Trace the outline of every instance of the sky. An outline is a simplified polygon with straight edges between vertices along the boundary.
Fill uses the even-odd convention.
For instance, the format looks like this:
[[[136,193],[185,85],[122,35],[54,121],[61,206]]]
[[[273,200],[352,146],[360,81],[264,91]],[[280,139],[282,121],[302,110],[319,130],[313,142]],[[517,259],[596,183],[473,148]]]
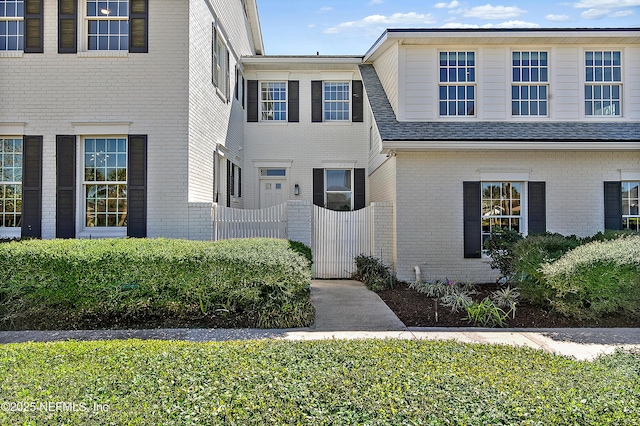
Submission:
[[[266,55],[314,55],[318,52],[322,55],[364,55],[387,28],[632,28],[640,28],[640,0],[576,0],[567,2],[555,0],[511,1],[476,1],[454,0],[441,2],[437,0],[257,0]]]

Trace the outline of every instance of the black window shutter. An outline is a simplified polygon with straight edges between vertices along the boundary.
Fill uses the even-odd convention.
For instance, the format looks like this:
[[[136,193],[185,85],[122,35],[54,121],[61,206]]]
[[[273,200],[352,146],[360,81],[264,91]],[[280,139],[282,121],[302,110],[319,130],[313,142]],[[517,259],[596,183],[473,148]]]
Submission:
[[[288,84],[288,94],[287,92],[288,100],[288,122],[299,122],[299,81],[289,81]]]
[[[56,238],[75,238],[76,234],[76,194],[75,190],[76,186],[76,137],[72,135],[58,135],[56,138]]]
[[[358,80],[354,80],[352,83],[352,122],[364,122],[364,108],[363,89],[363,85],[362,81]]]
[[[216,76],[217,76],[216,72],[217,68],[217,34],[216,25],[214,21],[212,24],[212,82],[216,87],[218,84]]]
[[[230,100],[230,54],[229,50],[225,48],[225,61],[224,65],[225,69],[225,96],[228,103]]]
[[[43,0],[24,0],[24,6],[25,10],[24,15],[24,53],[43,53]]]
[[[235,81],[234,92],[234,96],[236,100],[239,100],[239,83],[240,85],[239,76],[239,72],[237,64],[235,67]]]
[[[482,249],[481,208],[481,187],[480,182],[463,182],[463,189],[464,241],[464,258],[480,258]]]
[[[231,161],[227,159],[226,165],[227,163],[226,172],[227,170],[226,177],[227,177],[226,182],[227,183],[226,188],[226,206],[229,207],[231,206],[231,171],[232,165]]]
[[[245,81],[244,77],[241,77],[242,85],[242,91],[241,95],[242,101],[242,107],[244,110],[245,106]]]
[[[148,53],[148,0],[130,0],[129,33],[129,52],[136,53]]]
[[[528,182],[528,234],[542,234],[546,232],[546,182]]]
[[[604,208],[605,230],[622,230],[622,193],[621,182],[617,181],[604,181]]]
[[[258,80],[248,80],[247,83],[247,122],[258,122]]]
[[[28,237],[41,238],[42,208],[42,154],[43,136],[23,136],[23,154],[22,197],[22,218],[21,237]]]
[[[313,204],[319,206],[324,207],[325,202],[324,201],[324,168],[313,168]]]
[[[77,0],[59,0],[58,5],[58,53],[77,53]]]
[[[238,198],[241,198],[242,196],[242,170],[239,166],[238,168]]]
[[[322,122],[323,120],[322,106],[323,106],[322,98],[323,90],[323,86],[322,81],[312,81],[311,95],[312,97],[312,122]]]
[[[129,135],[128,142],[128,160],[127,173],[128,177],[127,188],[127,209],[128,213],[127,222],[127,237],[145,238],[147,235],[147,135]]]
[[[366,199],[365,194],[365,182],[366,176],[364,168],[355,168],[354,171],[354,210],[358,210],[364,208]]]

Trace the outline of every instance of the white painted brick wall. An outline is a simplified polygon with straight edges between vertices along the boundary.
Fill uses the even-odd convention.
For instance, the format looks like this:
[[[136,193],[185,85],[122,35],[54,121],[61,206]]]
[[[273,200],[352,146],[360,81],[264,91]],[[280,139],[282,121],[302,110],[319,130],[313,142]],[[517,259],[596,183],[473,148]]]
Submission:
[[[259,208],[259,169],[254,166],[254,161],[292,161],[287,182],[287,199],[313,201],[312,168],[325,168],[325,161],[338,162],[355,162],[355,167],[367,169],[368,163],[369,128],[370,123],[366,113],[364,123],[311,123],[311,80],[329,79],[330,71],[317,70],[312,72],[295,71],[289,72],[289,80],[299,80],[300,90],[299,110],[300,114],[299,123],[246,123],[244,131],[245,139],[243,179],[243,191],[246,195],[244,202],[245,208]],[[358,68],[353,66],[353,79],[360,79]],[[245,79],[258,79],[254,72],[246,74]],[[296,196],[293,192],[295,183],[299,185],[300,194]],[[367,203],[369,192],[367,188]],[[343,71],[338,75],[344,75]]]
[[[394,245],[394,205],[390,202],[371,202],[372,216],[372,228],[371,232],[372,250],[372,255],[380,259],[386,265],[395,268]]]
[[[312,241],[312,226],[313,206],[311,202],[302,200],[298,201],[290,200],[287,203],[287,238],[294,241],[299,241],[311,247]]]
[[[462,191],[463,181],[480,181],[480,169],[500,170],[508,163],[508,169],[529,172],[530,181],[546,181],[547,217],[547,231],[584,236],[593,234],[604,229],[603,182],[621,180],[620,169],[637,170],[640,163],[640,152],[554,152],[453,152],[397,153],[397,266],[399,279],[410,281],[414,279],[413,266],[420,265],[424,278],[445,278],[481,282],[494,281],[497,272],[491,270],[484,259],[463,259],[463,202]]]

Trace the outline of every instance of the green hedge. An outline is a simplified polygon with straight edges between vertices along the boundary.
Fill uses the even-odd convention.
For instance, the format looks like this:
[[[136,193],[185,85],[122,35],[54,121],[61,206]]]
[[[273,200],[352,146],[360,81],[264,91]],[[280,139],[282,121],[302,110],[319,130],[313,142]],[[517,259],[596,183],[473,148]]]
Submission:
[[[540,269],[548,286],[553,293],[551,304],[558,311],[568,316],[591,319],[613,314],[621,314],[627,316],[636,317],[640,315],[640,235],[610,240],[598,240],[578,247],[564,255],[556,261],[544,264]]]
[[[102,319],[105,325],[132,324],[150,317],[200,318],[227,315],[242,315],[244,319],[250,318],[252,327],[292,327],[308,325],[313,321],[313,310],[309,298],[310,270],[305,258],[289,249],[287,240],[253,239],[212,242],[160,239],[103,239],[98,240],[33,240],[0,244],[0,328],[11,328],[17,323],[28,323],[39,328],[64,327],[77,328],[90,319]]]
[[[411,340],[245,341],[202,343],[127,340],[123,341],[36,343],[0,345],[0,403],[0,424],[31,425],[225,425],[635,425],[640,417],[640,358],[620,352],[602,357],[593,362],[583,362],[522,347]],[[56,409],[55,402],[76,405],[76,410]],[[47,412],[49,401],[55,405]]]

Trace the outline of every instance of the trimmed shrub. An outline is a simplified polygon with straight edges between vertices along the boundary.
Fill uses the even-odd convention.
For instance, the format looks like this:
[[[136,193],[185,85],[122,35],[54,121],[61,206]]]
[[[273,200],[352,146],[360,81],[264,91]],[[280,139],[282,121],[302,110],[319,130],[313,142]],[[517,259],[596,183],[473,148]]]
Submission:
[[[310,247],[303,243],[298,241],[289,240],[289,248],[305,257],[311,265],[313,263],[313,259],[312,250]]]
[[[522,235],[514,230],[498,228],[497,230],[493,231],[484,243],[484,248],[491,259],[490,265],[492,269],[496,269],[500,271],[501,275],[509,281],[513,274],[513,246],[523,239]]]
[[[579,246],[581,242],[579,238],[573,235],[567,237],[560,234],[546,234],[530,236],[517,242],[513,246],[512,282],[516,284],[523,298],[536,304],[547,305],[551,294],[551,289],[546,285],[544,276],[540,269],[543,264],[554,261],[569,251]]]
[[[352,274],[352,278],[361,281],[372,291],[381,291],[390,289],[394,287],[396,281],[391,269],[382,263],[382,261],[374,257],[361,254],[355,258],[356,267],[356,271]]]
[[[553,294],[551,304],[559,312],[567,316],[583,319],[593,319],[616,313],[636,317],[640,315],[640,235],[612,240],[595,241],[576,248],[555,261],[544,264],[540,270]]]
[[[103,239],[99,240],[33,240],[0,244],[0,328],[11,328],[13,322],[26,324],[31,327],[81,327],[88,319],[104,321],[104,326],[113,327],[122,324],[135,325],[147,318],[199,319],[224,315],[242,315],[254,327],[292,327],[308,325],[313,321],[313,310],[309,295],[310,271],[305,258],[291,250],[287,240],[252,239],[212,242],[160,239]]]

